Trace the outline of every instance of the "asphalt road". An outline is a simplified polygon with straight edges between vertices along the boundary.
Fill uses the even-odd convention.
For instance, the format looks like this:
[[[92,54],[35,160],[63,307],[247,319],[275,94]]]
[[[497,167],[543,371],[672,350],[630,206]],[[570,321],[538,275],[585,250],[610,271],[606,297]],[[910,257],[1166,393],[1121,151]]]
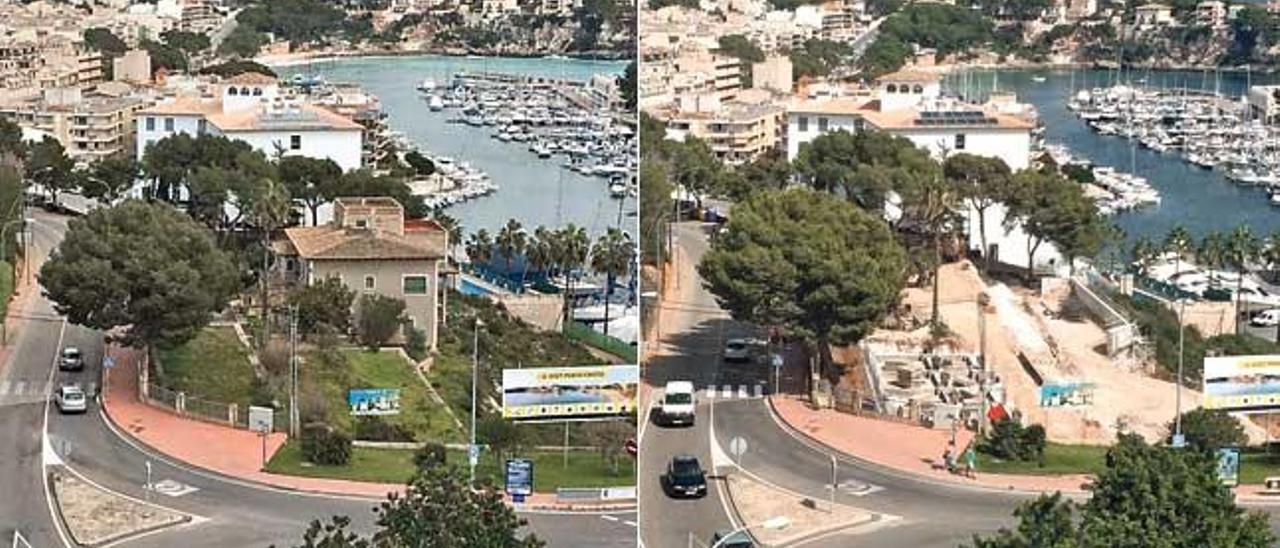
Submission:
[[[169,480],[190,488],[179,497],[151,494],[153,502],[195,517],[192,522],[127,541],[118,546],[162,548],[181,545],[187,548],[254,546],[294,546],[310,521],[337,515],[351,516],[358,532],[372,527],[374,500],[304,494],[250,484],[173,462],[113,430],[93,401],[86,415],[62,416],[54,408],[48,415],[48,444],[70,468],[106,488],[140,499],[147,498],[147,463],[151,462],[151,481]],[[39,299],[16,341],[13,358],[0,373],[0,386],[12,392],[18,381],[31,393],[27,397],[0,396],[0,435],[13,443],[0,444],[0,492],[17,494],[0,498],[0,544],[8,544],[16,528],[36,548],[63,547],[41,480],[41,437],[48,388],[66,382],[78,382],[87,388],[96,385],[104,346],[100,332],[63,323],[46,299]],[[529,529],[553,546],[623,546],[635,544],[636,512],[600,514],[523,512]],[[46,251],[54,248],[65,230],[65,218],[34,211],[36,248]],[[54,358],[63,345],[81,347],[89,365],[84,372],[56,372]]]

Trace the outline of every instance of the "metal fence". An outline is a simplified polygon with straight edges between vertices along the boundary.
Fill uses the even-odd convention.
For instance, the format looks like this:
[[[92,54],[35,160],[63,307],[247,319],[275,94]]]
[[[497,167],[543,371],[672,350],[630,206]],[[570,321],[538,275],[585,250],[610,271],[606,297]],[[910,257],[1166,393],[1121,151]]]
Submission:
[[[139,393],[143,402],[154,407],[158,407],[182,416],[242,429],[249,429],[248,418],[248,409],[235,403],[229,403],[193,396],[181,391],[170,389],[151,379],[148,368],[151,364],[151,357],[144,357],[139,369],[139,385],[146,388]],[[274,432],[286,432],[288,428],[286,422],[280,419],[288,416],[287,409],[275,411]]]
[[[579,341],[591,346],[595,347],[622,358],[629,364],[637,364],[637,352],[636,347],[616,338],[605,335],[577,322],[567,322],[564,327],[563,333],[571,339]]]

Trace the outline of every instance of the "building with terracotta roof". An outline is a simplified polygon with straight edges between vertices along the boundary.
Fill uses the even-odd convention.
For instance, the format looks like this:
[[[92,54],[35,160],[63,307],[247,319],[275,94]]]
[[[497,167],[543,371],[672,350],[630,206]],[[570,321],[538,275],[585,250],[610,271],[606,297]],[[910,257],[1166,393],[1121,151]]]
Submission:
[[[335,199],[333,221],[326,225],[313,227],[292,227],[284,230],[284,238],[272,244],[280,258],[277,275],[288,285],[311,284],[335,277],[358,295],[378,294],[402,300],[406,303],[405,314],[412,327],[426,333],[428,348],[435,349],[439,319],[443,313],[444,298],[440,278],[444,273],[448,237],[447,230],[431,220],[405,219],[403,207],[395,199],[383,197],[352,197]]]
[[[788,159],[795,159],[802,145],[821,135],[836,131],[878,130],[905,137],[938,157],[960,152],[999,158],[1015,171],[1029,166],[1031,162],[1032,131],[1036,124],[1035,120],[1017,113],[1008,105],[992,103],[977,105],[941,97],[938,75],[920,72],[899,72],[879,78],[873,95],[859,97],[840,97],[800,101],[788,107],[786,139]]]
[[[144,100],[134,97],[111,96],[100,93],[84,93],[77,87],[45,89],[39,96],[8,100],[0,103],[0,117],[10,119],[22,127],[41,131],[56,138],[63,146],[68,156],[73,160],[91,162],[109,155],[130,149],[133,134],[135,113],[145,106]]]
[[[271,157],[281,154],[331,159],[345,171],[361,167],[364,127],[348,118],[321,107],[304,103],[300,99],[282,94],[276,78],[258,73],[246,72],[224,80],[211,87],[215,92],[210,95],[181,95],[162,101],[138,114],[137,158],[142,158],[148,145],[177,133],[199,134],[209,133],[243,141]]]

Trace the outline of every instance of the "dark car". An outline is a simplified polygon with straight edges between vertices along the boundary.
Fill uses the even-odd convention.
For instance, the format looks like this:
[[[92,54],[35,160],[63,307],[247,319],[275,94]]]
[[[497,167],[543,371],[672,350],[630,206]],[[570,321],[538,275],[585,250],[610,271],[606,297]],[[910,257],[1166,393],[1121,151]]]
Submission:
[[[672,458],[665,476],[665,484],[669,495],[675,497],[691,497],[696,498],[705,496],[707,488],[705,474],[696,457],[688,455],[679,455]]]
[[[78,371],[84,369],[84,362],[82,354],[80,350],[74,347],[65,347],[62,352],[59,361],[59,369],[64,370],[73,370]]]
[[[720,548],[755,548],[755,544],[749,534],[744,531],[731,531],[723,530],[715,533],[712,540],[712,546],[716,546]]]

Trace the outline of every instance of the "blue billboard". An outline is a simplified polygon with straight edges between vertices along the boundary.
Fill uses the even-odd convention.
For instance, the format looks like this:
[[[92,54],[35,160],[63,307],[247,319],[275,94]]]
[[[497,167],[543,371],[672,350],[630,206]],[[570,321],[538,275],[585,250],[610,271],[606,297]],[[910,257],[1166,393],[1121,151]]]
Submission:
[[[348,394],[348,402],[350,414],[358,416],[367,415],[392,415],[400,413],[400,389],[351,389]]]
[[[506,492],[511,495],[521,497],[526,496],[532,493],[533,479],[533,462],[529,459],[508,459],[506,462]]]

